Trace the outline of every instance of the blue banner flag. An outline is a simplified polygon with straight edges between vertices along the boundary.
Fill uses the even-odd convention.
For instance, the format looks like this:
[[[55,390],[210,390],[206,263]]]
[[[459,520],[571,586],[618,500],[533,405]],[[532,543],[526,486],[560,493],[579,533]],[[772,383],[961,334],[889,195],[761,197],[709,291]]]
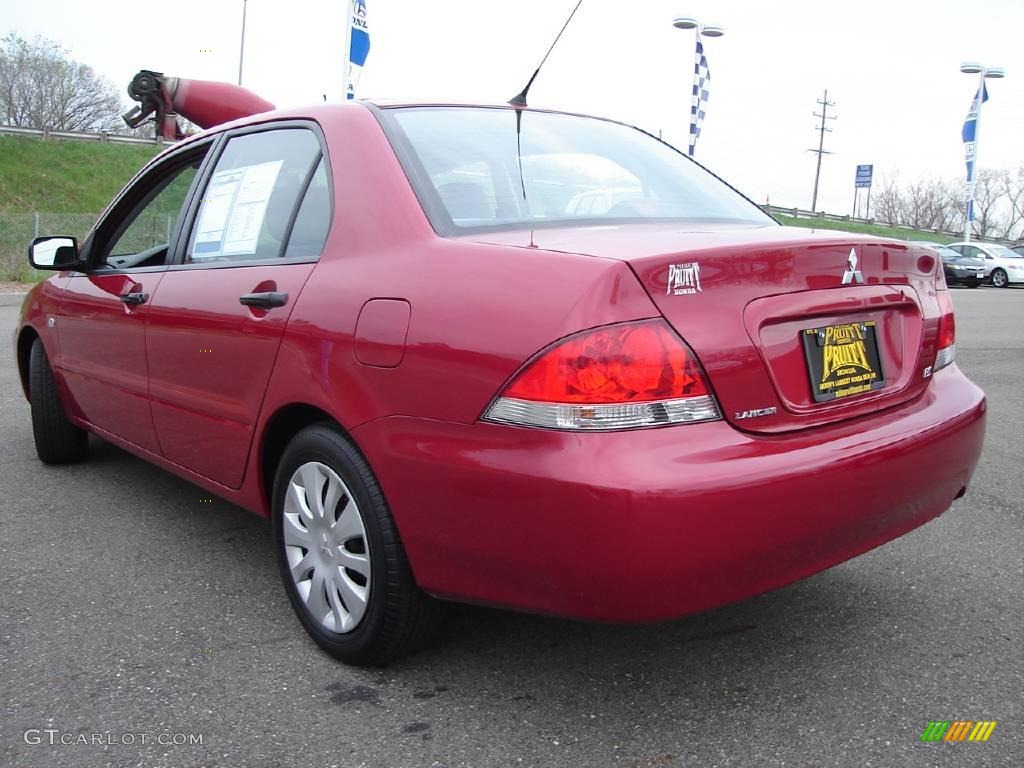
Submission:
[[[346,0],[350,5],[351,23],[348,70],[346,81],[346,97],[349,101],[355,98],[355,90],[370,50],[370,42],[367,12],[366,0]]]
[[[962,140],[964,144],[967,175],[967,221],[971,223],[974,219],[974,208],[973,204],[974,192],[976,141],[978,116],[981,104],[988,100],[987,88],[983,82],[973,100],[962,130]]]

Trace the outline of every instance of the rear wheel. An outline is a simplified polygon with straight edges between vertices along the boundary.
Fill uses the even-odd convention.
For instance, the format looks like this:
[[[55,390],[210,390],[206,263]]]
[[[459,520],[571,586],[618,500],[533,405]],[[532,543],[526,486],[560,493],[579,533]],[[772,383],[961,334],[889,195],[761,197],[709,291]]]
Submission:
[[[381,664],[418,649],[432,638],[440,623],[441,605],[418,589],[384,496],[364,459],[337,429],[325,423],[303,429],[288,445],[277,469],[273,498],[273,521],[278,562],[288,597],[303,626],[320,647],[346,663],[361,665]]]
[[[992,281],[994,286],[1002,288],[1008,287],[1009,283],[1007,278],[1007,274],[1002,268],[997,268],[992,273]]]
[[[88,451],[88,434],[69,421],[60,400],[56,383],[42,342],[37,338],[32,345],[29,362],[29,396],[31,408],[34,443],[40,460],[47,464],[60,464],[80,461],[86,458]]]

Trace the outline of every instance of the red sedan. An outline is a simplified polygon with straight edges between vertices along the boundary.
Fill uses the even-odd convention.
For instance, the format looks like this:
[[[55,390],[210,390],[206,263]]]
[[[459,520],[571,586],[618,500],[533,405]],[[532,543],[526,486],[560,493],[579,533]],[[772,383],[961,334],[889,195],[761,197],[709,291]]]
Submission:
[[[350,663],[376,663],[409,651],[431,636],[444,600],[468,601],[589,620],[643,622],[670,619],[770,590],[827,568],[925,524],[964,493],[983,447],[985,396],[956,366],[953,306],[933,250],[904,242],[784,228],[716,177],[665,144],[637,129],[605,120],[529,109],[355,103],[257,115],[184,140],[150,163],[116,198],[81,245],[69,238],[43,238],[30,249],[35,266],[56,271],[26,298],[15,346],[39,456],[47,464],[83,460],[89,431],[272,521],[284,586],[301,622],[321,647]]]

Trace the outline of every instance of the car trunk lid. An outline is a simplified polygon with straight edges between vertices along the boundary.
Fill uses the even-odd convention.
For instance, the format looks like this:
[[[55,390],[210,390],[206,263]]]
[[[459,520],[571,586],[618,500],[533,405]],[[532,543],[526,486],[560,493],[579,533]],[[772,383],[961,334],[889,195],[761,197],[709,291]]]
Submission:
[[[930,249],[892,240],[780,227],[688,226],[654,224],[492,233],[474,239],[623,260],[628,263],[663,316],[692,347],[703,364],[726,419],[748,432],[778,433],[854,418],[907,402],[927,386],[935,356],[940,311],[936,298],[937,259]]]

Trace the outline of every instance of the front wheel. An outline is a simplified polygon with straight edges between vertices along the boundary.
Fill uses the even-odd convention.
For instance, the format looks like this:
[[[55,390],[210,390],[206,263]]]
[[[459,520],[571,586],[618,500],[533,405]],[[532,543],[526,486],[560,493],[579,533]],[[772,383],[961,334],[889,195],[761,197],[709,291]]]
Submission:
[[[997,268],[992,273],[992,282],[995,287],[1004,288],[1008,287],[1009,283],[1006,272],[1002,269]]]
[[[432,638],[440,623],[441,605],[421,591],[415,582],[396,527],[377,481],[362,456],[338,430],[328,424],[317,424],[300,431],[287,447],[277,469],[273,498],[273,522],[278,562],[288,597],[304,628],[321,648],[346,663],[361,665],[381,664],[418,649]]]
[[[46,464],[59,464],[77,462],[86,458],[88,451],[88,434],[70,422],[60,400],[57,385],[42,342],[37,337],[31,346],[29,362],[29,393],[34,441],[39,459]]]
[[[975,289],[979,287],[980,286],[980,282],[976,280],[966,283],[966,284],[968,288]]]

